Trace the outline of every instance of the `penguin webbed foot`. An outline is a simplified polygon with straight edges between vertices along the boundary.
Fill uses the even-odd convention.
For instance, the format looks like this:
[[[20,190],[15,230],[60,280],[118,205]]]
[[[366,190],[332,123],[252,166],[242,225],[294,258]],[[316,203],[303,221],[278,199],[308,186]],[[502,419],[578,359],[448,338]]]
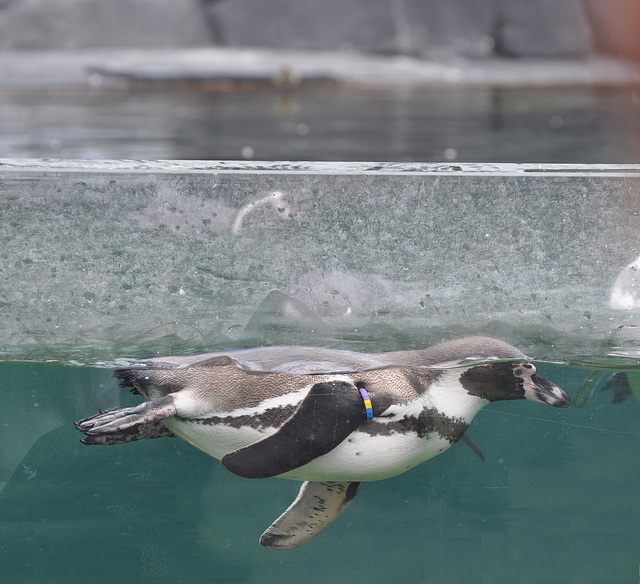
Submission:
[[[627,374],[624,372],[619,372],[612,375],[601,389],[602,392],[614,389],[614,394],[611,404],[617,404],[623,402],[630,397],[633,393]]]
[[[145,402],[135,407],[122,407],[114,408],[75,422],[75,428],[86,435],[80,442],[90,445],[120,444],[143,439],[149,439],[169,436],[173,436],[172,432],[162,424],[162,420],[175,416],[176,411],[172,396],[165,396],[149,402]]]
[[[340,516],[353,501],[362,487],[363,482],[304,482],[298,496],[291,505],[262,535],[259,543],[266,548],[280,550],[289,550],[304,544],[323,531]]]

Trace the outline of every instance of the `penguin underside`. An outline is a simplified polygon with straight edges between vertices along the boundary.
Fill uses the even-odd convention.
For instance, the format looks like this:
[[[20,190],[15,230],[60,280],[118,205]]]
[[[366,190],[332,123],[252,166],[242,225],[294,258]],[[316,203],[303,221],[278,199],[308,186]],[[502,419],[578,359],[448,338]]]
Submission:
[[[222,456],[222,464],[235,474],[248,478],[264,478],[282,474],[300,467],[332,450],[367,419],[366,408],[360,393],[351,381],[340,380],[315,383],[287,421],[274,433],[260,440]],[[115,408],[76,423],[76,427],[85,433],[84,444],[120,444],[142,439],[176,436],[162,421],[175,416],[172,392],[182,389],[170,378],[158,383],[149,372],[123,369],[114,373],[123,386],[148,400],[134,408]],[[271,549],[292,549],[312,539],[340,516],[353,501],[360,490],[363,482],[304,481],[295,502],[261,535],[260,544]]]

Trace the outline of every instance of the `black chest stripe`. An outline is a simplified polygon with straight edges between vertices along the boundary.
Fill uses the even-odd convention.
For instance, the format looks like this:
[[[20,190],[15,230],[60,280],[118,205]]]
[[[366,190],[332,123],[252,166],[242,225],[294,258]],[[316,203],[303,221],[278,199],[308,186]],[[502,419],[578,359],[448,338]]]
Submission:
[[[176,417],[181,421],[197,423],[204,425],[225,425],[234,428],[248,427],[259,430],[266,428],[275,428],[279,427],[293,415],[297,408],[297,403],[292,405],[282,406],[274,408],[270,408],[259,414],[234,416],[230,415],[224,416],[211,416],[206,418],[190,419]]]
[[[436,433],[451,443],[456,443],[462,436],[469,425],[462,419],[443,415],[441,412],[434,408],[426,408],[417,416],[406,416],[399,420],[385,423],[367,424],[366,431],[372,435],[387,436],[393,433],[416,433],[420,438],[424,438],[432,433]]]

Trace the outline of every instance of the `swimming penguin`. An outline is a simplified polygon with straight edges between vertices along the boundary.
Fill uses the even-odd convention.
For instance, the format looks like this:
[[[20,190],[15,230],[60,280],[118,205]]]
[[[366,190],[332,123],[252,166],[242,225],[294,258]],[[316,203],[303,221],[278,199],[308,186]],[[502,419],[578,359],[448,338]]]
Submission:
[[[117,369],[113,375],[147,400],[136,407],[118,407],[77,422],[75,427],[85,434],[84,444],[118,444],[145,439],[176,435],[218,459],[229,471],[246,478],[281,477],[305,481],[295,502],[261,535],[260,544],[271,549],[291,549],[309,541],[340,516],[358,494],[363,482],[388,478],[406,471],[448,449],[461,438],[476,413],[489,402],[525,398],[558,407],[570,407],[570,397],[563,389],[541,377],[518,349],[501,341],[482,336],[446,342],[423,350],[371,354],[307,347],[268,347],[187,357],[158,358],[132,363],[133,369]]]

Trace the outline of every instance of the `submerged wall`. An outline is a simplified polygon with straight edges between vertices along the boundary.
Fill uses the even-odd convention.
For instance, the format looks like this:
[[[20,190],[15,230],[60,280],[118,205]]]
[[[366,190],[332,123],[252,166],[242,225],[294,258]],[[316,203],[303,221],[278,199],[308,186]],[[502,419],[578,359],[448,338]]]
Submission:
[[[0,167],[0,356],[4,361],[29,359],[109,365],[124,357],[197,352],[263,344],[300,343],[369,350],[424,346],[442,339],[477,333],[499,336],[539,359],[559,359],[585,364],[624,354],[632,367],[639,354],[638,307],[634,262],[640,254],[640,167],[487,166],[238,163],[5,161]]]

